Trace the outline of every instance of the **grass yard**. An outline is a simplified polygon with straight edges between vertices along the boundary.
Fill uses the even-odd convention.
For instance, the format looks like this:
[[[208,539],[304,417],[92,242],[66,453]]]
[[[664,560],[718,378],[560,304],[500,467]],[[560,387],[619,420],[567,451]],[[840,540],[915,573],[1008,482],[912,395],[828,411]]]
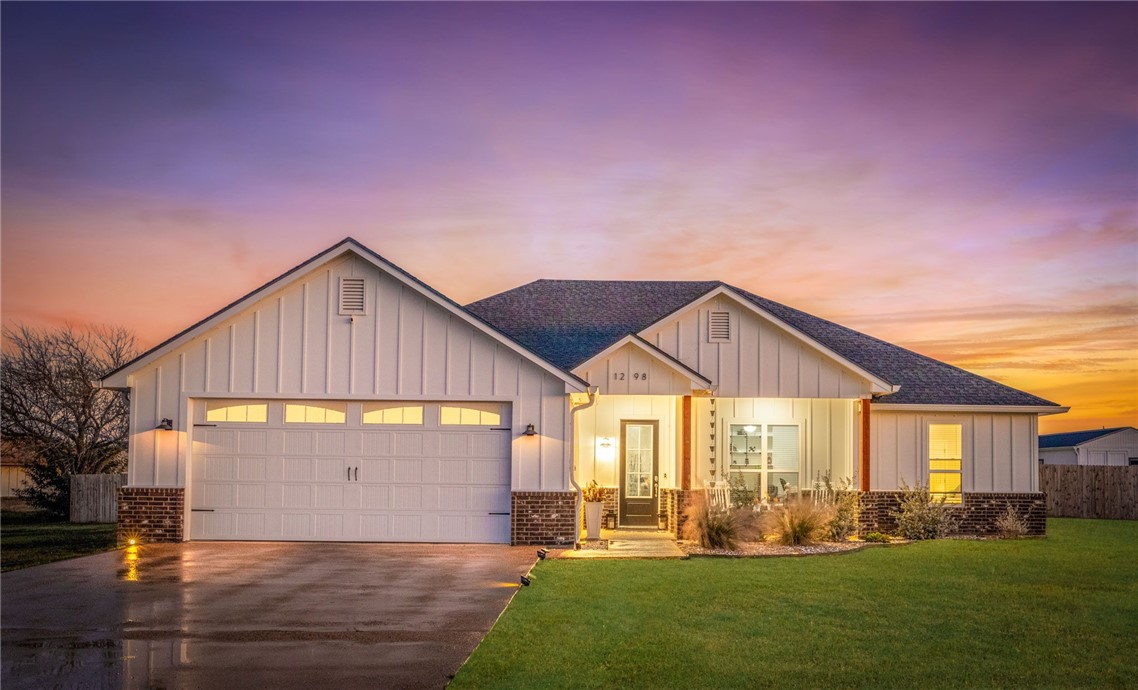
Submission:
[[[817,557],[672,561],[555,560],[538,564],[533,585],[520,590],[501,619],[457,675],[453,688],[887,688],[1138,688],[1138,522],[1051,519],[1046,539],[1014,541],[936,541]]]
[[[74,524],[37,513],[9,511],[0,511],[0,570],[9,571],[100,552],[115,548],[115,524]]]

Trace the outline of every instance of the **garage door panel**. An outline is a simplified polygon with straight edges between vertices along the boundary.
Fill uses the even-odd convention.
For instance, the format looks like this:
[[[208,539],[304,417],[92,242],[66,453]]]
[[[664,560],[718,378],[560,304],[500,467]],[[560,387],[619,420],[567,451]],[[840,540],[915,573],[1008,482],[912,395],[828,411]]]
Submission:
[[[312,523],[315,515],[307,513],[286,513],[282,514],[281,525],[281,534],[282,538],[287,540],[292,539],[302,540],[311,539],[313,535]]]
[[[489,485],[508,485],[510,473],[509,460],[505,459],[477,459],[471,461],[471,483]]]
[[[397,510],[418,510],[422,509],[422,487],[418,486],[397,486],[392,487],[393,501],[393,507]]]
[[[241,454],[264,454],[267,450],[267,440],[268,434],[264,431],[240,431],[238,434],[238,449]]]
[[[333,482],[346,481],[346,474],[349,465],[346,459],[342,457],[328,458],[330,457],[321,457],[314,460],[316,470],[315,475],[316,482]]]
[[[314,452],[314,440],[311,431],[283,431],[283,437],[282,453],[285,455],[312,455]]]
[[[313,508],[313,495],[314,487],[306,484],[285,484],[282,488],[282,507],[291,509],[294,508]]]
[[[469,461],[465,459],[456,459],[444,458],[439,461],[440,480],[446,482],[464,484],[470,481]]]
[[[346,448],[346,434],[343,432],[317,432],[316,437],[316,454],[328,456],[344,456]]]
[[[361,486],[362,496],[361,500],[366,509],[391,510],[394,506],[392,496],[392,487],[388,486]]]
[[[393,481],[397,483],[418,483],[423,481],[423,468],[421,459],[414,459],[398,458],[393,461]]]
[[[388,459],[365,458],[360,463],[361,470],[360,481],[366,483],[389,483],[393,481],[392,466],[392,461]]]
[[[361,453],[366,456],[382,456],[391,455],[393,451],[393,434],[389,432],[362,432],[361,437]]]
[[[190,534],[193,539],[509,542],[510,533],[510,434],[502,431],[431,426],[439,414],[427,412],[415,427],[391,421],[395,428],[383,428],[380,423],[362,425],[359,414],[348,413],[349,422],[331,427],[309,423],[251,428],[195,428],[191,498],[193,507],[215,512],[192,512]]]
[[[261,509],[266,508],[266,486],[263,484],[241,484],[237,486],[237,498],[236,507],[243,509]]]
[[[423,435],[419,432],[412,433],[406,432],[402,432],[393,434],[393,454],[397,456],[404,456],[419,457],[423,455]]]
[[[263,482],[267,480],[266,464],[266,459],[262,457],[242,457],[238,459],[238,470],[237,475],[239,480],[244,481],[250,481]]]

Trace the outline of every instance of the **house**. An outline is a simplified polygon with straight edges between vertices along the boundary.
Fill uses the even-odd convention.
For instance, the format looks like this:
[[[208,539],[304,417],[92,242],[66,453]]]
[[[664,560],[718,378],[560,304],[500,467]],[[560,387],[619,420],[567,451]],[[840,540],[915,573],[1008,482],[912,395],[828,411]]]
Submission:
[[[0,458],[0,498],[12,498],[16,497],[15,491],[26,486],[29,481],[29,476],[23,464],[18,460],[5,455]]]
[[[110,373],[100,385],[131,392],[128,484],[120,490],[120,532],[146,540],[267,540],[566,543],[577,540],[579,486],[594,479],[606,488],[621,525],[654,527],[662,514],[673,532],[694,493],[736,475],[773,503],[810,486],[823,473],[852,479],[861,493],[863,530],[887,525],[903,484],[926,486],[956,505],[967,531],[991,532],[993,518],[1012,504],[1041,532],[1044,510],[1038,482],[1037,418],[1066,408],[720,282],[537,281],[462,307],[349,237]]]
[[[1041,435],[1039,439],[1039,462],[1044,464],[1065,465],[1094,465],[1117,466],[1138,465],[1138,429],[1131,427],[1119,427]]]

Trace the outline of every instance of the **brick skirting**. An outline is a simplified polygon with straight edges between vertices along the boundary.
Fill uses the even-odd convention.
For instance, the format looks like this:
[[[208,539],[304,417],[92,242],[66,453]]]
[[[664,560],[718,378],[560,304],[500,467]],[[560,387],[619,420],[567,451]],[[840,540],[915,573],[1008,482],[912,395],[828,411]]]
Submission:
[[[184,488],[119,487],[117,496],[118,508],[117,539],[120,544],[124,544],[129,537],[137,538],[144,543],[167,542],[179,542],[183,540],[184,509]]]
[[[964,493],[962,504],[951,507],[959,522],[958,534],[973,536],[993,536],[999,533],[995,522],[1011,506],[1025,519],[1030,536],[1041,536],[1045,534],[1046,522],[1046,507],[1044,493]],[[859,533],[863,535],[875,531],[892,534],[898,526],[892,513],[898,512],[903,494],[899,491],[871,491],[860,494],[860,510]]]
[[[513,492],[511,512],[511,537],[513,545],[566,545],[575,543],[577,538],[575,514],[577,493],[573,491],[566,492]]]
[[[665,489],[661,489],[661,507],[668,516],[668,530],[677,538],[682,538],[682,532],[685,520],[685,512],[692,503],[696,495],[703,494],[702,490]]]

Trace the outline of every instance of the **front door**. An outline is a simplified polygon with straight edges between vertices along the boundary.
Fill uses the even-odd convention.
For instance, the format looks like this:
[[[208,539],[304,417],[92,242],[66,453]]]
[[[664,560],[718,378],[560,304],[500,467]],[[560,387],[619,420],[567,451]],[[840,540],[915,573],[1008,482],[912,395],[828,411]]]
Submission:
[[[657,526],[658,498],[658,421],[630,421],[622,420],[621,425],[622,446],[620,492],[620,522],[622,526]]]

